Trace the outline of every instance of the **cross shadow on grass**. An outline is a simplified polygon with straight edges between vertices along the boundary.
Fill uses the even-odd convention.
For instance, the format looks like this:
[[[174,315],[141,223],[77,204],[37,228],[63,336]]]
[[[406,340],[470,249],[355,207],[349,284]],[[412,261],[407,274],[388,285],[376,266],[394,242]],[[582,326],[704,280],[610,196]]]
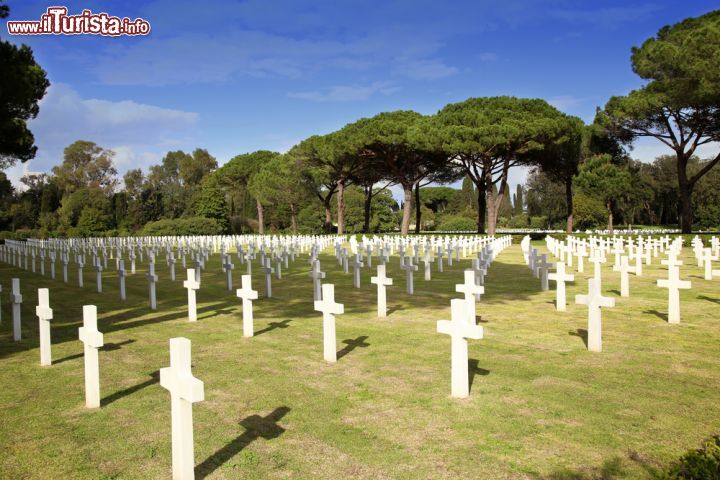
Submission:
[[[269,322],[268,326],[254,333],[255,336],[270,332],[277,329],[284,329],[290,327],[289,323],[293,320],[287,319],[279,322]]]
[[[648,309],[650,310],[644,310],[643,313],[653,315],[667,322],[668,321],[668,317],[667,313],[661,312],[657,310],[653,309]]]
[[[586,348],[588,347],[588,333],[587,329],[578,328],[576,331],[571,331],[567,333],[571,336],[573,336],[580,337],[582,340]]]
[[[150,379],[146,381],[128,388],[118,391],[108,396],[101,399],[101,406],[106,406],[120,399],[136,392],[142,389],[155,384],[159,383],[159,371],[155,371],[150,374]]]
[[[129,339],[121,342],[111,343],[107,343],[100,348],[101,351],[115,351],[120,349],[124,346],[136,342],[136,339]],[[85,354],[83,352],[71,355],[55,360],[51,363],[54,365],[77,359],[82,358]]]
[[[285,405],[277,408],[272,412],[266,416],[254,415],[247,417],[238,423],[245,428],[245,432],[211,455],[201,463],[195,467],[196,476],[198,480],[202,480],[212,473],[257,439],[262,438],[269,440],[279,437],[286,430],[277,424],[291,409]]]
[[[715,298],[709,297],[705,295],[698,295],[697,298],[701,300],[704,300],[718,304],[720,304],[720,298]]]
[[[474,382],[475,376],[479,375],[486,376],[490,374],[489,370],[479,367],[479,359],[468,359],[469,367],[469,383],[470,391],[472,391],[472,387]]]
[[[614,457],[607,460],[598,468],[584,470],[568,469],[567,468],[561,469],[546,476],[540,477],[545,480],[613,480],[625,477],[627,473],[623,467],[621,457]]]
[[[370,344],[365,342],[368,338],[368,336],[359,336],[354,339],[346,339],[341,342],[347,345],[337,352],[337,360],[345,356],[357,348],[364,348],[370,346]]]

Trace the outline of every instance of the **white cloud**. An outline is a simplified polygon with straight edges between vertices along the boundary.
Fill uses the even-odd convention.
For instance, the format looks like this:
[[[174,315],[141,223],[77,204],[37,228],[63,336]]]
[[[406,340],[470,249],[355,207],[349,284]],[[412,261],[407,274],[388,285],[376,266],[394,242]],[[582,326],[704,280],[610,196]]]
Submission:
[[[477,57],[480,61],[485,62],[487,62],[496,61],[498,57],[496,53],[492,52],[483,52],[479,54],[478,53]]]
[[[366,100],[376,93],[384,95],[389,95],[399,90],[399,87],[392,82],[384,81],[386,82],[376,82],[366,85],[344,85],[334,86],[327,90],[321,91],[288,92],[287,96],[292,98],[322,102],[336,102],[359,101]]]
[[[629,152],[631,157],[642,162],[651,163],[658,157],[664,155],[674,155],[674,151],[659,141],[653,138],[640,138],[634,142],[634,148]],[[720,151],[720,143],[716,142],[703,145],[696,150],[695,155],[702,159],[714,158]]]
[[[40,112],[37,118],[30,121],[29,126],[35,137],[38,153],[35,159],[9,170],[8,175],[16,181],[27,171],[49,172],[52,167],[61,163],[64,148],[77,140],[93,141],[102,147],[116,151],[115,163],[120,173],[130,168],[147,166],[158,161],[166,151],[172,148],[187,147],[186,143],[190,138],[198,117],[196,113],[164,108],[128,100],[112,101],[97,99],[85,99],[69,85],[54,82],[40,103]]]
[[[573,95],[562,95],[553,97],[547,100],[549,104],[553,106],[562,111],[569,110],[583,103],[584,99],[572,96]]]
[[[434,80],[454,75],[459,71],[456,67],[449,66],[438,60],[432,59],[428,60],[411,60],[402,62],[398,68],[398,73],[417,80]]]

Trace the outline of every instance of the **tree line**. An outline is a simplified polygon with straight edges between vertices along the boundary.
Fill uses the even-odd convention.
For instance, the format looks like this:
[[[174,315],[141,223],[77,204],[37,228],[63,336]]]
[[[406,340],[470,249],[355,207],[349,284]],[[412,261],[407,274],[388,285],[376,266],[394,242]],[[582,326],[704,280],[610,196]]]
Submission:
[[[447,105],[431,116],[408,110],[386,112],[352,122],[334,132],[308,137],[284,153],[260,151],[238,155],[220,167],[207,150],[170,152],[146,173],[136,169],[126,173],[120,186],[110,151],[87,140],[77,141],[65,149],[63,160],[51,173],[24,177],[24,192],[15,192],[6,180],[0,182],[0,195],[5,201],[0,217],[6,228],[38,228],[47,233],[89,235],[111,230],[131,233],[151,226],[172,231],[174,219],[206,218],[217,231],[318,230],[329,232],[398,230],[404,234],[431,225],[467,226],[471,215],[476,232],[494,234],[502,225],[555,227],[561,220],[570,233],[576,224],[597,226],[601,217],[611,231],[618,217],[626,223],[677,223],[687,233],[697,221],[718,225],[715,167],[720,160],[720,154],[705,160],[697,158],[697,148],[720,140],[720,71],[715,59],[720,58],[720,10],[664,28],[631,52],[632,68],[646,83],[626,96],[612,97],[588,126],[579,118],[562,113],[544,100],[506,96],[473,98]],[[30,49],[0,42],[1,62],[18,66],[2,77],[1,95],[7,97],[14,87],[25,99],[1,98],[0,127],[6,133],[0,154],[4,166],[34,157],[34,141],[24,121],[37,115],[37,102],[48,86],[43,70],[33,61]],[[651,137],[667,146],[671,154],[657,159],[652,165],[631,160],[628,150],[639,137]],[[526,186],[517,190],[512,203],[508,174],[520,165],[533,169]],[[450,184],[462,179],[464,187],[455,193],[434,189],[430,184]],[[403,192],[399,208],[386,190],[394,185]]]

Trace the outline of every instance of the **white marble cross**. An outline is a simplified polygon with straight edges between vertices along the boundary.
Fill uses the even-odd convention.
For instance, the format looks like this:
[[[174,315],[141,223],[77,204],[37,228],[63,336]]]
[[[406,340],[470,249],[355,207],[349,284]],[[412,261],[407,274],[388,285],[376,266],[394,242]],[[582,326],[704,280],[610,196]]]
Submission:
[[[13,327],[13,337],[14,341],[21,341],[21,312],[22,296],[20,292],[20,281],[17,277],[12,279],[11,301],[12,305]]]
[[[228,291],[232,291],[233,283],[232,272],[234,267],[231,256],[228,254],[226,254],[224,264],[223,262],[223,267],[226,274],[226,286]]]
[[[549,270],[553,265],[547,261],[547,254],[542,254],[538,263],[538,269],[541,282],[541,290],[546,292],[549,288],[549,284],[548,280]]]
[[[361,270],[364,264],[360,259],[358,253],[353,256],[352,264],[351,265],[353,269],[353,281],[355,289],[360,287]]]
[[[704,280],[712,280],[713,276],[712,261],[718,260],[718,257],[714,256],[711,248],[704,248],[700,255],[700,260],[703,264],[704,268]]]
[[[274,270],[271,266],[271,259],[268,258],[264,267],[260,267],[265,276],[265,280],[266,294],[267,298],[272,298],[272,274]]]
[[[100,257],[95,257],[95,263],[94,267],[96,271],[96,288],[98,293],[102,293],[102,274],[103,268]]]
[[[418,269],[417,265],[413,265],[411,256],[406,257],[406,263],[400,268],[406,272],[406,290],[409,295],[414,295],[414,272]]]
[[[79,328],[79,338],[84,344],[85,383],[86,403],[86,408],[96,408],[100,407],[100,390],[98,349],[103,346],[103,334],[98,331],[97,326],[97,308],[93,305],[85,305],[83,308],[83,327]]]
[[[118,272],[120,288],[120,297],[123,302],[126,298],[126,294],[125,283],[126,273],[124,264],[124,260],[119,260],[118,265]]]
[[[588,256],[586,249],[584,245],[578,247],[575,254],[577,258],[577,272],[580,273],[584,273],[584,258]]]
[[[642,270],[643,272],[642,265],[642,248],[639,244],[638,247],[635,252],[634,254],[635,266],[635,275],[638,276],[642,276]]]
[[[314,301],[314,310],[323,313],[323,331],[324,359],[328,362],[337,362],[336,338],[335,315],[344,314],[344,305],[335,302],[334,295],[334,284],[322,284],[322,300]]]
[[[588,318],[587,347],[589,351],[598,352],[602,351],[601,307],[615,307],[615,299],[602,296],[599,285],[592,279],[588,279],[588,295],[576,295],[575,304],[588,305]]]
[[[191,352],[191,342],[188,338],[179,337],[170,339],[170,367],[160,369],[160,385],[171,393],[172,456],[172,472],[173,480],[194,480],[194,450],[192,404],[204,400],[204,383],[192,375]]]
[[[77,262],[78,280],[78,286],[82,288],[83,286],[84,288],[84,278],[83,274],[84,262],[84,257],[80,255],[79,254],[76,258]]]
[[[377,285],[378,317],[383,318],[387,317],[386,292],[386,286],[389,286],[393,284],[393,279],[386,277],[386,265],[377,265],[377,276],[371,277],[371,283]]]
[[[668,289],[668,322],[675,324],[680,323],[680,304],[679,289],[691,289],[691,282],[680,280],[680,273],[679,266],[669,266],[668,275],[668,279],[657,279],[657,286],[659,287]]]
[[[320,271],[320,260],[313,260],[310,275],[313,281],[313,286],[314,300],[316,301],[322,299],[321,288],[321,280],[325,278],[325,272]]]
[[[629,263],[629,260],[627,256],[624,255],[620,257],[620,263],[619,267],[612,269],[615,271],[620,272],[621,276],[621,297],[629,297],[629,274],[632,269]]]
[[[591,258],[590,260],[594,267],[593,274],[593,278],[599,290],[601,288],[602,278],[601,276],[602,272],[601,268],[602,264],[605,260],[600,250],[597,250]]]
[[[154,263],[149,263],[149,270],[146,276],[148,280],[149,284],[149,304],[151,310],[157,310],[156,293],[156,283],[159,277],[155,273],[155,267]]]
[[[197,321],[197,313],[196,292],[200,287],[200,282],[196,281],[195,269],[187,269],[187,280],[183,281],[183,287],[187,289],[188,307],[188,315],[189,321]]]
[[[441,320],[437,322],[437,332],[450,335],[451,339],[451,397],[464,398],[469,397],[468,355],[468,344],[467,339],[479,339],[483,338],[483,326],[468,324],[467,319],[468,315],[465,309],[466,302],[461,299],[451,299],[451,320]]]
[[[241,280],[242,288],[236,290],[236,296],[242,299],[243,331],[243,337],[250,337],[254,336],[253,306],[252,301],[258,299],[258,292],[253,290],[251,286],[251,275],[242,275]]]
[[[431,281],[431,266],[433,261],[431,255],[430,249],[427,246],[424,251],[423,264],[424,262],[424,281]]]
[[[170,275],[171,281],[175,281],[176,280],[176,276],[175,267],[176,262],[173,251],[169,251],[168,265],[170,269]]]
[[[36,313],[39,323],[40,357],[40,364],[43,366],[48,366],[52,364],[51,349],[51,339],[50,322],[53,318],[53,311],[50,307],[49,302],[49,290],[46,288],[40,288],[38,291],[38,304],[36,307]]]
[[[476,284],[475,277],[475,272],[471,269],[464,270],[464,283],[456,285],[455,289],[457,293],[463,293],[465,305],[464,310],[467,315],[467,323],[471,325],[476,325],[476,299],[482,294],[484,294],[484,287]]]
[[[565,263],[559,261],[556,266],[556,272],[548,274],[548,279],[557,282],[556,291],[556,310],[561,311],[566,311],[566,291],[565,282],[574,282],[574,275],[565,273]]]

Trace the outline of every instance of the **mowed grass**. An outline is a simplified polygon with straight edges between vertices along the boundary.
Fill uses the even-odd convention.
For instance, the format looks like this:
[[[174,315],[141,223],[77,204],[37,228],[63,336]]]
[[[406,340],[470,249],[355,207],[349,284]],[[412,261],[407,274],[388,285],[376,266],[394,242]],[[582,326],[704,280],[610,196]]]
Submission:
[[[330,366],[322,360],[322,315],[314,311],[307,255],[302,255],[273,285],[274,299],[265,299],[263,276],[254,264],[253,285],[261,294],[254,308],[256,337],[242,338],[241,302],[226,288],[218,254],[208,262],[198,294],[199,322],[188,323],[180,262],[174,283],[161,257],[158,261],[158,311],[149,311],[144,265],[127,278],[128,301],[120,303],[115,266],[104,272],[104,294],[95,293],[95,272],[86,268],[84,290],[77,287],[77,271],[71,265],[69,285],[62,282],[60,263],[55,279],[0,264],[0,282],[3,288],[0,340],[0,479],[170,478],[170,394],[157,383],[157,370],[169,364],[169,338],[183,336],[192,340],[193,374],[205,383],[205,401],[194,405],[195,458],[197,478],[398,478],[506,478],[521,479],[648,478],[720,427],[720,280],[705,281],[687,246],[681,276],[693,282],[693,290],[681,292],[682,324],[666,323],[667,291],[654,286],[667,273],[656,258],[640,278],[631,277],[631,298],[619,298],[619,275],[604,266],[604,294],[616,297],[616,308],[603,310],[603,353],[588,353],[584,343],[588,309],[574,304],[574,294],[585,293],[592,264],[568,289],[568,312],[554,311],[554,291],[544,292],[524,263],[517,243],[502,253],[491,267],[478,311],[486,338],[470,342],[471,396],[465,400],[450,399],[450,339],[436,332],[436,320],[449,318],[450,300],[471,260],[462,260],[425,283],[421,265],[415,277],[415,296],[405,295],[405,277],[395,256],[387,269],[395,284],[388,288],[389,319],[377,319],[375,286],[368,283],[376,268],[363,270],[361,290],[352,287],[352,273],[344,274],[331,254],[322,255],[322,267],[347,313],[337,317],[338,363]],[[102,409],[84,408],[82,345],[77,339],[83,304],[96,304],[106,347],[100,352]],[[54,366],[40,368],[35,308],[38,287],[50,287]],[[11,277],[20,277],[23,296],[23,341],[12,342],[9,290]],[[235,260],[234,288],[246,268]]]

